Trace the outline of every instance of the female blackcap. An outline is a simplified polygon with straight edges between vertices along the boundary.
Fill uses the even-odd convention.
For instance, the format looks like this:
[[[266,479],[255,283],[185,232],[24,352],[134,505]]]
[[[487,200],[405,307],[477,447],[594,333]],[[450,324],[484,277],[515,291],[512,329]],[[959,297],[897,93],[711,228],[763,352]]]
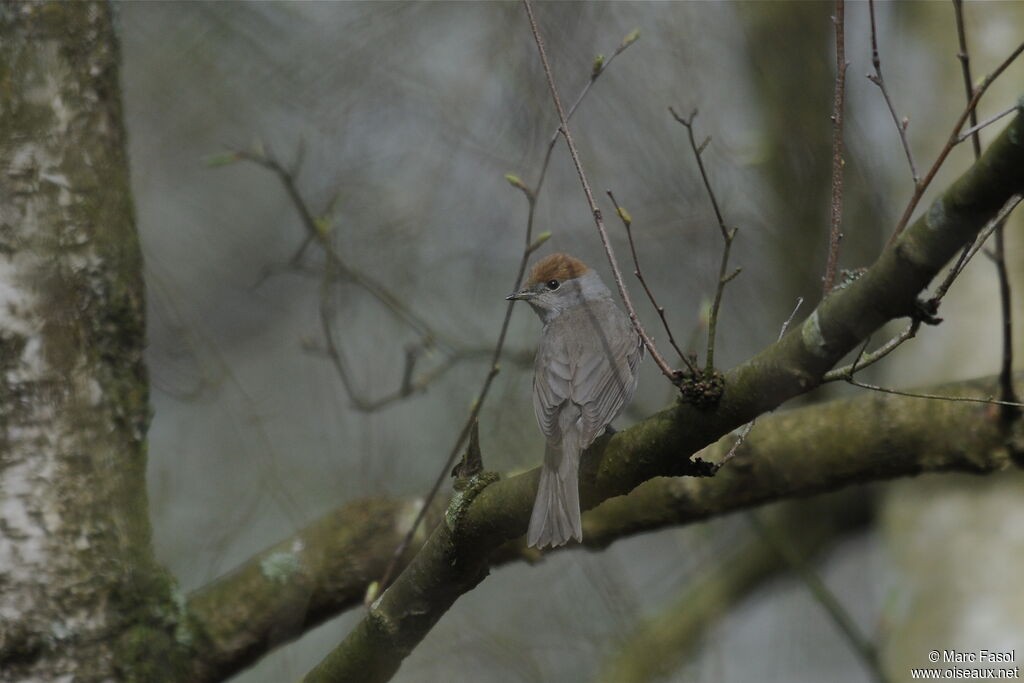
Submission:
[[[562,545],[572,538],[582,541],[578,483],[578,470],[581,453],[599,436],[629,401],[637,386],[637,373],[644,351],[641,339],[628,318],[614,302],[610,292],[595,272],[573,257],[557,253],[544,258],[534,266],[524,288],[506,298],[528,302],[543,322],[542,338],[536,353],[533,386],[533,400],[536,417],[546,440],[545,454],[527,537],[528,545],[539,548]]]

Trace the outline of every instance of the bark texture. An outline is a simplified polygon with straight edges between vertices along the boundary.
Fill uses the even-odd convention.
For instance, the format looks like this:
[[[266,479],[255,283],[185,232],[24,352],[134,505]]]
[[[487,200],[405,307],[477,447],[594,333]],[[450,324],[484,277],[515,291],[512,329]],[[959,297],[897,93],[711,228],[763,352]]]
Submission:
[[[142,357],[144,342],[144,303],[140,249],[134,225],[119,91],[117,51],[109,4],[9,3],[0,5],[0,371],[0,635],[0,669],[8,681],[141,679],[172,641],[175,621],[168,582],[152,560],[145,480],[145,436],[149,418],[147,380]]]
[[[794,326],[785,337],[725,375],[725,391],[713,412],[679,402],[638,425],[592,447],[580,473],[581,502],[584,509],[629,492],[652,477],[702,474],[700,463],[689,460],[689,455],[757,416],[818,386],[826,372],[880,326],[893,319],[921,315],[918,297],[951,258],[981,230],[1015,194],[1024,191],[1024,117],[1019,112],[978,161],[934,201],[928,210],[891,243],[861,276],[834,289],[802,324]],[[387,681],[393,676],[401,662],[459,596],[476,586],[487,574],[487,557],[500,543],[523,534],[538,476],[535,471],[487,487],[474,499],[461,499],[447,524],[440,524],[408,567],[344,641],[307,675],[306,681]],[[884,477],[889,464],[880,461],[873,466]]]

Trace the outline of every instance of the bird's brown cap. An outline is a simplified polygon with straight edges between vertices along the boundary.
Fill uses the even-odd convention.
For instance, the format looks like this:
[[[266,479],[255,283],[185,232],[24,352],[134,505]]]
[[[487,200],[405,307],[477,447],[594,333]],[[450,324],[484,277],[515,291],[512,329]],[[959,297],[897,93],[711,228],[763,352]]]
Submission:
[[[554,253],[542,259],[534,265],[527,282],[527,287],[552,280],[562,281],[579,277],[585,274],[589,269],[583,263],[571,256],[563,253]]]

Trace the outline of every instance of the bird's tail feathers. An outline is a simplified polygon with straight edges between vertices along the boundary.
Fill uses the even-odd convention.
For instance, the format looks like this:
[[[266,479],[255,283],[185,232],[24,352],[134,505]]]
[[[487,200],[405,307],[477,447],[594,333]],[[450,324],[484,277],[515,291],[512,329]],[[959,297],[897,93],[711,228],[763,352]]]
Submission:
[[[580,452],[578,443],[563,443],[561,448],[548,445],[546,451],[537,494],[531,516],[527,537],[528,545],[537,548],[561,546],[573,538],[582,541],[582,532],[578,485],[578,467]]]

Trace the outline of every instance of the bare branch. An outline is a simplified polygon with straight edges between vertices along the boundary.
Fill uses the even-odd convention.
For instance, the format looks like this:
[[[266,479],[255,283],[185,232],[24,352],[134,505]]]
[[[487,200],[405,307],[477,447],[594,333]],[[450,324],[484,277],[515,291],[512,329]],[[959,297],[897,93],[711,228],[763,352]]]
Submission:
[[[492,382],[498,371],[498,364],[511,318],[514,302],[510,301],[506,306],[505,314],[491,361],[491,370],[486,377],[468,418],[449,456],[425,499],[424,505],[400,544],[396,548],[379,584],[383,587],[387,587],[407,550],[441,486],[450,473],[465,440],[477,422],[479,414]],[[525,232],[525,242],[512,291],[518,290],[525,274],[529,257],[552,235],[548,231],[533,239],[533,232],[537,201],[543,186],[560,128],[551,138],[546,150],[536,185],[532,188],[526,186],[520,178],[513,174],[506,174],[505,178],[514,187],[522,192],[528,203],[528,213]],[[599,68],[596,62],[588,81],[578,96],[569,113],[570,118],[596,81],[613,60],[633,43],[639,36],[639,31],[632,31],[622,42],[607,61],[602,61]]]
[[[725,285],[741,273],[741,269],[736,269],[730,274],[726,274],[732,244],[738,232],[738,228],[729,229],[726,225],[715,194],[703,163],[702,155],[711,139],[708,138],[698,146],[694,134],[694,120],[698,113],[695,108],[688,118],[681,117],[670,105],[669,110],[671,115],[686,128],[690,145],[698,165],[702,181],[713,208],[723,240],[723,248],[715,294],[708,320],[708,328],[705,373],[711,373],[714,368],[714,355],[718,318]]]
[[[896,112],[890,97],[881,72],[881,63],[877,43],[877,34],[875,20],[875,9],[874,0],[869,0],[869,8],[871,31],[872,63],[874,68],[874,74],[869,74],[867,78],[879,88],[895,125],[909,165],[914,185],[916,186],[920,183],[920,179],[907,138],[907,130],[908,122],[905,118],[901,121]]]
[[[845,9],[844,0],[835,0],[836,13],[834,19],[836,46],[836,70],[832,118],[833,126],[829,249],[823,285],[823,296],[827,296],[833,288],[838,270],[839,252],[840,242],[843,236],[842,227],[843,171],[845,163],[843,156],[843,140],[845,77],[848,64],[845,60]]]
[[[1009,200],[999,212],[986,226],[980,233],[978,237],[972,244],[968,244],[955,265],[951,268],[931,299],[929,303],[936,304],[942,300],[955,280],[959,277],[971,260],[981,249],[987,240],[996,230],[999,226],[1004,224],[1010,215],[1024,199],[1024,195],[1016,195]]]
[[[634,274],[640,282],[650,302],[657,312],[669,339],[671,345],[692,374],[698,374],[698,370],[677,344],[667,320],[664,307],[658,304],[652,291],[648,285],[644,277],[639,263],[631,228],[632,219],[629,213],[619,205],[611,189],[606,191],[614,206],[625,228],[634,264]]]
[[[975,123],[969,128],[961,133],[956,140],[958,144],[970,137],[974,138],[979,131],[993,124],[999,120],[1015,112],[1020,108],[1020,104],[1016,104],[1003,111],[998,113],[979,123]]]
[[[915,337],[922,321],[916,319],[898,335],[887,342],[873,353],[865,354],[863,346],[854,363],[827,372],[823,378],[823,383],[852,378],[854,372],[861,370],[872,365],[888,355],[905,342]]]
[[[962,128],[976,107],[981,97],[991,85],[1016,59],[1024,50],[1024,42],[1022,42],[989,74],[981,82],[970,97],[967,105],[958,118],[947,141],[922,181],[916,186],[911,198],[896,226],[888,244],[891,244],[899,234],[903,232],[919,202],[940,168],[957,142]]]
[[[1024,408],[1024,404],[1018,402],[999,400],[991,398],[981,398],[950,396],[905,391],[888,388],[861,382],[851,377],[849,377],[844,380],[855,386],[863,388],[890,394],[909,397],[955,402],[968,402],[986,404],[1010,407],[1019,409]]]
[[[665,376],[674,384],[678,385],[680,381],[680,373],[670,367],[658,351],[653,342],[642,326],[624,283],[618,263],[609,241],[603,222],[602,214],[595,201],[580,160],[568,126],[568,119],[562,106],[531,5],[529,0],[523,0],[531,28],[561,125],[561,132],[565,139],[582,186],[603,246],[609,261],[615,282],[632,323],[654,361]]]
[[[877,651],[873,644],[865,638],[848,612],[821,578],[787,539],[777,532],[773,526],[762,521],[757,513],[749,511],[745,516],[758,535],[774,549],[799,576],[814,598],[825,610],[874,679],[880,683],[888,681],[880,664]]]
[[[716,465],[716,472],[720,469],[735,456],[740,446],[746,441],[756,422],[755,418],[744,425],[739,432],[736,439],[728,451]],[[796,305],[787,319],[782,325],[778,336],[777,341],[781,340],[804,301],[803,297],[798,297]]]
[[[1005,423],[1009,423],[1021,413],[1010,405],[1017,400],[1012,381],[1013,349],[1011,290],[1005,260],[1004,222],[1000,221],[995,225],[995,249],[992,259],[997,271],[1000,300],[1002,343],[1002,352],[1000,376],[1001,398],[1005,403],[1001,415]],[[970,61],[963,15],[962,0],[953,0],[954,15],[956,24],[959,48],[958,57],[961,63],[965,94],[969,103],[972,99],[973,82],[971,77]],[[975,160],[981,157],[980,130],[975,106],[970,112],[970,134]],[[958,141],[969,133],[965,132]]]

